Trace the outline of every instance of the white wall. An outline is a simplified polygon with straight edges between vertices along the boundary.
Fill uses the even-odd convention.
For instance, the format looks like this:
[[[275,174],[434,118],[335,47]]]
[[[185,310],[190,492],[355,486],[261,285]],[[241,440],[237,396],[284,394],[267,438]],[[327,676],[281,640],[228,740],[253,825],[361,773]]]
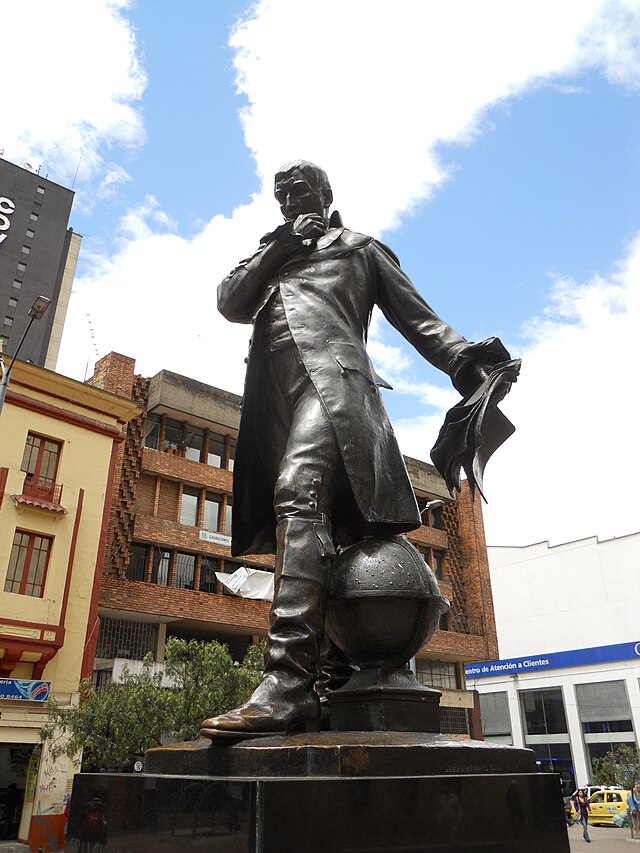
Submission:
[[[595,537],[550,547],[547,542],[521,547],[490,546],[488,550],[500,657],[505,658],[636,641],[640,640],[640,532],[601,542]]]

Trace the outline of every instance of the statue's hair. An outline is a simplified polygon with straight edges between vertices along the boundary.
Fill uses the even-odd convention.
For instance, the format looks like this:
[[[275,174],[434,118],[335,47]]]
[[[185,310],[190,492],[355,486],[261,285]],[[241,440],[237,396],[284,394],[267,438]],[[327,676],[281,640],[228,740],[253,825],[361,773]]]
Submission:
[[[303,160],[294,160],[286,163],[278,169],[274,179],[276,183],[283,177],[295,169],[299,169],[306,177],[312,189],[323,191],[332,189],[326,172],[322,169],[309,161]]]

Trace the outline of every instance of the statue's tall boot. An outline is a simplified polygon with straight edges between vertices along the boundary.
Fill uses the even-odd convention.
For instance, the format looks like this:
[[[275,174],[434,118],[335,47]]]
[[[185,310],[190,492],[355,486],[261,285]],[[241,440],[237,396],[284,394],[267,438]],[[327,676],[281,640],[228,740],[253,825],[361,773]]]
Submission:
[[[238,708],[203,722],[201,732],[204,736],[231,735],[242,737],[290,731],[318,720],[320,713],[319,702],[314,686],[326,610],[328,570],[330,565],[331,548],[327,549],[327,536],[324,528],[314,522],[295,519],[285,519],[277,524],[277,550],[273,601],[270,613],[270,625],[262,680],[247,702]]]

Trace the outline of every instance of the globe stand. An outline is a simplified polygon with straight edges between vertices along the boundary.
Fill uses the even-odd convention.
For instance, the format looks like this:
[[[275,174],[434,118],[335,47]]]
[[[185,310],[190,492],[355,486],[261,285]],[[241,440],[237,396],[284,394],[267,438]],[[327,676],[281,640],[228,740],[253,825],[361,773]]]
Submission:
[[[422,685],[408,668],[393,668],[373,667],[354,672],[346,686],[328,694],[330,728],[334,731],[385,731],[408,732],[440,732],[439,704],[441,693],[437,690]]]

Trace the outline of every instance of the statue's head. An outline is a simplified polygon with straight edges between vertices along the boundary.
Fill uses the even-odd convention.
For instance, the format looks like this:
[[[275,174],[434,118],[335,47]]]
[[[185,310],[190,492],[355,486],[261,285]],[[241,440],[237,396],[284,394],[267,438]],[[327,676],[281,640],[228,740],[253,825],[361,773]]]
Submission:
[[[285,220],[292,220],[303,213],[316,213],[327,219],[329,208],[333,200],[332,190],[326,173],[319,167],[309,161],[301,160],[295,160],[284,164],[275,174],[274,192]]]

